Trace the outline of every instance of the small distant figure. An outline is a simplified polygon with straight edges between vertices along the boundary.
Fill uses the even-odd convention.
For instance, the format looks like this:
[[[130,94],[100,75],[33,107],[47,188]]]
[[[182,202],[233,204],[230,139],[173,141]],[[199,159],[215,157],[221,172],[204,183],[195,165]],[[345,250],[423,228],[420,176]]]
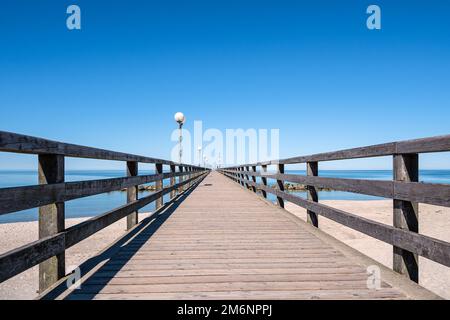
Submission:
[[[377,5],[369,5],[367,9],[366,13],[371,15],[367,18],[366,26],[367,25],[368,30],[380,30],[381,28],[381,10],[379,6]]]
[[[80,30],[81,28],[81,10],[79,6],[75,5],[70,5],[67,9],[66,13],[71,15],[67,18],[66,23],[66,25],[69,30]]]

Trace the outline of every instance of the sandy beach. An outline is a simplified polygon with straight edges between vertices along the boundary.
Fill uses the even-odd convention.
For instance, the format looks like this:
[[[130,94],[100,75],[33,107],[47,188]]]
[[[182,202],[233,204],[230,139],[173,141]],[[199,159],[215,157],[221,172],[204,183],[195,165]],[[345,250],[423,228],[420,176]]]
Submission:
[[[319,217],[319,225],[320,229],[387,266],[392,268],[392,247],[384,243],[337,224],[323,217]],[[126,222],[121,220],[68,250],[66,254],[66,264],[67,268],[78,265],[106,247],[125,232]],[[380,222],[392,225],[392,201],[349,201],[337,200],[335,201],[322,201],[322,203]],[[443,240],[450,241],[450,208],[446,208],[429,205],[420,205],[420,233]],[[420,258],[420,284],[446,299],[450,299],[450,269],[423,258]],[[37,296],[38,280],[37,266],[5,282],[0,285],[0,299],[32,299]],[[0,224],[0,252],[2,253],[35,240],[38,236],[37,222]],[[307,219],[305,210],[295,205],[288,203],[286,209],[303,219]],[[68,219],[66,225],[71,226],[87,219]],[[149,215],[141,214],[140,219]]]

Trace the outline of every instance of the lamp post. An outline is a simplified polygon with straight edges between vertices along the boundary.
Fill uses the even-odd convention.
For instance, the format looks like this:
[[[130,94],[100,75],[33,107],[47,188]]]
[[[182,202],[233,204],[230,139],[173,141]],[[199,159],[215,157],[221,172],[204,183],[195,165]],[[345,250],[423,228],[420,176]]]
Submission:
[[[183,113],[179,112],[177,112],[174,117],[175,121],[178,123],[179,127],[179,162],[181,165],[182,161],[182,154],[183,156],[182,149],[182,127],[185,121],[185,117]]]

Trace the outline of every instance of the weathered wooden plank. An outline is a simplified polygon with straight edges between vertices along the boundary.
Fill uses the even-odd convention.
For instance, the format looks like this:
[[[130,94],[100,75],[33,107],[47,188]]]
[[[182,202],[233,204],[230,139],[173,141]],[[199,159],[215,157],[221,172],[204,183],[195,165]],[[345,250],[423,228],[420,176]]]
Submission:
[[[62,201],[57,203],[45,205],[39,208],[39,239],[43,239],[57,234],[65,229],[65,205]],[[40,184],[46,184],[63,183],[65,179],[65,160],[63,155],[39,155],[38,160],[38,175]],[[65,276],[65,255],[64,251],[55,255],[40,263],[39,268],[39,291],[42,292],[58,281],[60,279]]]
[[[166,160],[141,156],[95,148],[78,145],[59,142],[35,137],[8,132],[0,131],[0,151],[8,152],[32,154],[52,154],[63,155],[68,157],[87,158],[106,160],[127,161],[131,161],[145,163],[160,163],[169,165],[174,163]]]
[[[133,186],[140,185],[153,182],[158,180],[165,179],[187,174],[188,173],[165,173],[161,175],[156,174],[131,177],[118,178],[71,182],[19,187],[5,188],[0,188],[0,215],[45,205],[57,202],[63,202],[80,198],[108,192],[116,191]]]
[[[307,199],[310,201],[318,203],[318,194],[317,190],[314,186],[308,185],[307,188]],[[318,162],[307,162],[306,167],[308,176],[318,176]],[[318,215],[313,211],[308,209],[307,212],[307,222],[311,224],[316,227],[318,227]]]
[[[159,191],[155,192],[150,195],[103,214],[95,217],[71,227],[66,230],[66,246],[69,247],[83,240],[113,223],[128,215],[130,213],[138,210],[146,206],[165,194],[190,182],[191,180],[184,180],[184,181],[173,186],[166,187]],[[192,180],[197,177],[193,177]]]
[[[127,230],[129,230],[133,228],[138,222],[138,210],[136,210],[127,215]],[[127,189],[127,203],[131,203],[136,201],[137,199],[138,201],[138,187],[136,186],[132,186]],[[127,162],[127,176],[132,177],[137,176],[138,174],[138,162],[129,162],[131,161]]]
[[[155,172],[158,174],[163,174],[163,165],[161,164],[155,164]],[[163,186],[163,180],[157,180],[155,185],[156,187],[156,191],[158,191],[162,190]],[[163,197],[161,197],[157,199],[155,205],[156,203],[156,209],[158,209],[162,207],[163,205]],[[192,177],[189,174],[188,178]]]
[[[368,235],[377,239],[437,262],[446,266],[450,266],[450,243],[412,232],[398,229],[393,227],[369,220],[350,213],[321,204],[312,202],[290,194],[269,188],[266,188],[266,191],[282,197],[287,201],[291,202],[341,224]]]
[[[398,299],[405,299],[406,297],[394,289],[386,289],[380,291],[364,289],[354,290],[315,290],[301,291],[295,290],[287,291],[283,290],[275,291],[232,291],[210,292],[206,291],[192,292],[147,293],[141,294],[132,293],[110,294],[96,294],[94,298],[91,294],[84,294],[80,293],[71,295],[67,298],[70,300],[84,300],[88,299],[103,300],[159,300],[163,299],[174,300],[263,300],[277,300],[281,299],[288,300],[306,300],[310,299],[343,300],[350,300],[385,299],[389,300]]]
[[[113,223],[125,217],[132,212],[136,211],[154,201],[160,196],[180,187],[180,183],[175,185],[165,188],[148,196],[130,203],[101,215],[92,218],[56,234],[5,253],[0,256],[0,283],[42,262],[55,255],[63,253],[65,249],[70,247],[83,240]],[[208,172],[204,172],[197,175],[188,180],[183,181],[181,185],[187,184],[192,180],[200,181]]]
[[[173,176],[170,179],[170,185],[172,186],[176,184],[175,173],[176,175],[176,166],[174,165],[170,165],[170,172]],[[175,198],[176,194],[176,190],[172,190],[170,193],[170,199],[171,199]]]
[[[388,198],[429,204],[450,207],[450,184],[423,183],[376,180],[353,179],[341,178],[333,178],[313,176],[306,176],[291,174],[269,174],[265,177],[269,179],[280,180],[312,186],[319,188],[329,188],[335,190]],[[245,173],[253,178],[260,177],[261,173],[254,173],[250,171]]]
[[[311,282],[307,281],[303,282],[294,281],[286,282],[240,282],[218,283],[194,283],[174,284],[170,283],[162,284],[136,284],[130,285],[114,284],[105,286],[102,284],[98,285],[90,284],[83,285],[83,293],[106,294],[113,294],[132,293],[136,294],[147,293],[152,293],[187,292],[192,293],[197,292],[250,291],[283,291],[294,290],[299,291],[322,290],[368,290],[366,281],[360,280],[348,281],[331,281],[321,282],[322,281]],[[386,284],[382,287],[386,288]]]
[[[258,163],[258,165],[294,164],[298,163],[317,162],[326,161],[343,160],[374,157],[389,156],[396,154],[415,154],[420,153],[443,152],[450,151],[450,135],[445,135],[427,138],[394,142],[368,146],[348,149],[331,152],[322,153],[304,156],[295,157],[284,159],[267,161]],[[245,164],[248,166],[253,164]]]
[[[159,284],[206,283],[241,282],[272,282],[309,281],[307,282],[320,281],[324,282],[331,281],[348,281],[367,280],[367,272],[344,274],[334,273],[328,274],[314,274],[312,269],[310,274],[275,274],[277,273],[270,274],[244,275],[238,274],[228,275],[184,276],[167,276],[143,277],[125,276],[115,277],[111,279],[94,274],[85,284],[104,284],[106,280],[109,280],[108,284],[117,285],[115,284],[125,285],[142,284],[140,285],[151,284]]]
[[[394,207],[393,214],[393,226],[399,229],[417,233],[419,232],[419,210],[418,203],[394,199],[393,203]],[[417,254],[415,254],[400,247],[394,246],[393,249],[393,270],[408,277],[413,281],[419,283],[419,263]],[[417,154],[404,154],[400,155],[394,155],[393,161],[394,173],[394,178],[396,181],[417,182],[419,177],[419,162]]]
[[[284,181],[282,180],[278,180],[277,178],[277,186],[278,190],[283,191],[284,191]],[[284,165],[282,164],[278,164],[277,167],[277,173],[280,174],[284,174]],[[279,207],[284,208],[284,201],[281,197],[277,197],[277,203]],[[248,177],[247,175],[247,179],[248,181]]]
[[[36,265],[64,252],[65,246],[64,234],[58,234],[49,237],[40,239],[30,244],[18,248],[0,255],[0,283],[12,277],[25,271],[31,267]]]
[[[262,165],[261,168],[261,177],[262,185],[266,187],[267,187],[267,178],[265,176],[267,173],[267,165]],[[265,198],[267,198],[267,192],[263,189],[261,189],[262,195]]]

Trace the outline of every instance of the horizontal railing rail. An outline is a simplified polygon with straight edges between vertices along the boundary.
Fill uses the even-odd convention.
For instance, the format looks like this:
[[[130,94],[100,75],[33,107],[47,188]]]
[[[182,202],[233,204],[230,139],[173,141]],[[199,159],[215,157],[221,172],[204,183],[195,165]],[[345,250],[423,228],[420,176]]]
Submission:
[[[0,282],[4,281],[54,256],[64,252],[67,249],[73,246],[121,219],[153,202],[162,196],[199,178],[196,176],[177,184],[151,194],[145,197],[85,221],[56,234],[36,241],[0,255]]]
[[[154,182],[167,179],[173,177],[187,176],[191,172],[177,172],[175,173],[168,173],[118,178],[94,180],[72,182],[41,185],[18,187],[6,188],[0,189],[0,215],[15,212],[58,202],[64,202],[94,195],[116,191],[135,186]]]
[[[319,188],[328,188],[334,190],[388,198],[436,205],[441,206],[450,206],[450,185],[446,184],[425,183],[411,182],[404,182],[381,180],[372,180],[322,177],[306,176],[291,174],[275,174],[247,171],[241,171],[240,174],[255,177],[263,177],[274,180],[291,182]],[[230,170],[223,170],[223,172],[235,172]]]
[[[269,193],[275,196],[280,207],[284,208],[284,201],[290,202],[306,209],[308,222],[318,228],[318,216],[323,216],[336,222],[389,244],[393,245],[393,269],[417,282],[419,273],[418,256],[422,256],[446,266],[450,267],[450,243],[424,235],[419,234],[418,204],[422,203],[450,207],[450,185],[419,182],[419,153],[425,153],[450,151],[450,135],[397,142],[320,154],[221,168],[219,171],[244,187],[267,198]],[[318,203],[318,192],[322,188],[393,199],[393,226],[383,224],[322,204]],[[319,177],[318,163],[322,161],[343,160],[362,158],[378,157],[380,156],[393,156],[393,180],[375,180]],[[306,200],[285,190],[285,182],[297,183],[303,185],[307,194]],[[308,175],[285,174],[285,165],[306,163]],[[276,166],[276,172],[268,172],[268,166]],[[277,180],[275,185],[269,186],[267,179]],[[256,183],[258,177],[261,183]]]
[[[49,140],[41,138],[2,131],[0,131],[0,151],[13,153],[34,154],[47,154],[62,155],[68,157],[93,159],[100,160],[127,161],[145,163],[171,165],[179,165],[178,163],[166,160],[118,152],[103,149],[95,148]]]
[[[38,167],[39,185],[0,188],[0,215],[10,214],[19,211],[39,207],[39,240],[0,255],[0,283],[34,266],[39,264],[39,288],[41,293],[66,275],[65,268],[65,250],[121,219],[126,217],[128,230],[138,224],[138,211],[151,203],[156,202],[156,209],[162,208],[164,204],[163,196],[169,194],[172,199],[178,194],[183,193],[197,185],[209,172],[207,168],[148,157],[70,144],[7,132],[0,131],[0,152],[34,154],[38,156]],[[87,220],[69,228],[65,228],[65,212],[64,203],[67,201],[119,190],[127,190],[127,204]],[[120,161],[126,162],[127,176],[118,178],[65,182],[65,168],[64,163],[66,157],[70,157]],[[138,186],[155,182],[155,192],[138,199]],[[138,163],[155,164],[155,174],[138,175]],[[163,165],[170,166],[170,172],[164,172]],[[164,179],[170,179],[170,186],[164,186]]]

